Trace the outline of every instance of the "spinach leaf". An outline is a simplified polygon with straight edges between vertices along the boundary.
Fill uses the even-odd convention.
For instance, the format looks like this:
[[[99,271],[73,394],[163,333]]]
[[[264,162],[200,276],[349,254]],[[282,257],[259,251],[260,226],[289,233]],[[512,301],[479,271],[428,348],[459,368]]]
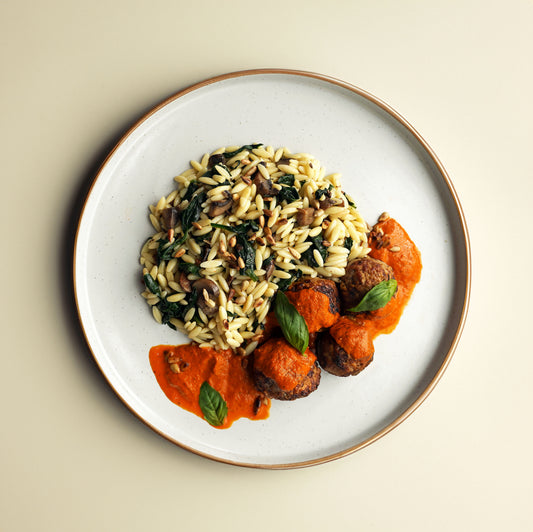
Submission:
[[[195,180],[190,182],[185,194],[182,200],[186,200],[190,201],[197,189],[201,186],[199,182]]]
[[[284,174],[277,179],[277,183],[281,185],[286,185],[293,186],[295,181],[295,179],[294,175],[290,174]]]
[[[318,189],[315,193],[315,199],[319,200],[320,201],[322,199],[331,197],[331,190],[333,189],[333,185],[330,184],[327,188],[322,189]]]
[[[236,233],[239,233],[244,235],[251,231],[255,232],[259,230],[259,227],[255,221],[251,220],[245,220],[244,222],[238,225],[232,226],[220,224],[212,223],[211,224],[212,227],[223,229]]]
[[[169,302],[165,299],[163,299],[155,306],[160,310],[162,317],[162,323],[167,325],[176,331],[176,327],[170,322],[170,319],[175,318],[183,321],[185,306],[175,302]]]
[[[185,210],[181,214],[181,218],[182,230],[184,234],[187,234],[191,227],[193,222],[196,222],[200,217],[202,210],[201,204],[206,201],[207,197],[205,192],[201,192],[195,196],[191,199],[189,204]]]
[[[281,279],[277,280],[278,290],[285,292],[291,284],[301,278],[303,274],[302,275],[302,270],[298,269],[297,270],[293,270],[294,274],[288,279]]]
[[[380,282],[376,285],[368,292],[365,295],[356,307],[347,310],[351,312],[363,312],[376,310],[383,307],[388,303],[395,293],[397,289],[397,282],[395,279],[391,279]]]
[[[307,349],[309,342],[309,333],[307,325],[304,319],[294,306],[290,302],[286,295],[282,291],[278,291],[276,295],[275,306],[275,314],[279,324],[286,339],[290,344],[303,354]]]
[[[206,421],[213,426],[219,426],[223,424],[227,416],[228,408],[226,401],[222,398],[221,394],[206,381],[204,381],[200,388],[199,401],[199,405]]]
[[[289,186],[282,186],[282,188],[278,191],[278,195],[277,195],[279,202],[285,201],[288,203],[292,203],[293,201],[297,201],[300,197],[298,192],[295,187]]]
[[[355,209],[357,208],[355,203],[353,201],[350,196],[343,192],[343,194],[345,197],[348,203],[351,207]]]
[[[159,244],[157,251],[157,255],[159,263],[164,260],[170,260],[173,256],[177,248],[181,246],[188,238],[188,232],[183,235],[178,239],[174,240],[172,244],[168,245],[170,241],[166,238],[158,240]]]
[[[200,268],[198,265],[189,263],[182,261],[178,263],[178,270],[186,273],[187,274],[199,275],[200,273]]]
[[[255,264],[255,251],[253,247],[250,243],[242,233],[237,233],[236,236],[237,244],[235,247],[235,252],[237,257],[241,257],[244,263],[244,268],[241,268],[241,272],[249,276],[252,280],[257,281],[258,279],[254,272]]]
[[[152,277],[149,273],[148,273],[143,276],[143,278],[144,282],[148,290],[152,293],[159,296],[161,295],[159,286],[158,284]]]
[[[224,158],[225,156],[226,160],[230,159],[239,153],[245,150],[251,151],[252,150],[258,148],[262,146],[261,142],[260,144],[244,145],[234,151],[224,153]]]
[[[218,163],[210,169],[205,172],[201,177],[211,177],[216,174],[220,175],[217,170],[215,166],[219,166],[224,169],[229,173],[232,171],[225,165],[221,163]],[[230,184],[229,180],[226,179],[224,183],[221,183],[215,186],[220,186]],[[208,186],[210,185],[205,185]]]
[[[346,237],[344,241],[344,247],[349,250],[351,250],[353,246],[353,239],[350,237]]]
[[[320,235],[313,237],[308,237],[307,241],[311,241],[312,245],[302,254],[302,258],[306,260],[309,266],[316,267],[320,267],[314,256],[314,249],[318,250],[324,262],[326,261],[328,253],[327,248],[322,244],[323,240]]]

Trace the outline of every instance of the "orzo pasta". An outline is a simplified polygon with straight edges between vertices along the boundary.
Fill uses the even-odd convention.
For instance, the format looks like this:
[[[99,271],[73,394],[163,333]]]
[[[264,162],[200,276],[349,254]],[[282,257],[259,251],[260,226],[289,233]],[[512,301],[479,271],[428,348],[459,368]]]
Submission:
[[[232,348],[246,355],[257,346],[256,337],[261,333],[274,296],[278,289],[284,290],[294,281],[302,276],[336,279],[344,275],[347,262],[368,254],[367,233],[369,229],[350,197],[341,190],[340,174],[329,174],[313,156],[303,153],[292,153],[286,148],[275,149],[261,144],[219,148],[190,163],[190,168],[174,178],[177,187],[150,208],[149,218],[156,232],[143,245],[140,258],[146,288],[142,293],[158,322],[181,331],[197,344],[223,349]]]

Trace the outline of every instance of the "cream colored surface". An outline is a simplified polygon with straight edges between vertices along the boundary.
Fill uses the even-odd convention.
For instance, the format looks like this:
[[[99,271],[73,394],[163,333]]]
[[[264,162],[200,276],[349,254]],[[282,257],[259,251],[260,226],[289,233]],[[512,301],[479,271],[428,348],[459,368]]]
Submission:
[[[50,0],[46,2],[4,2],[0,7],[1,104],[3,285],[0,403],[2,408],[0,531],[33,531],[258,530],[532,531],[533,464],[531,316],[529,280],[532,257],[528,213],[533,195],[531,154],[533,73],[531,69],[533,1],[348,2],[298,1],[264,3],[97,1],[81,2]],[[401,112],[432,146],[452,177],[466,215],[472,244],[473,281],[469,317],[459,346],[445,375],[425,403],[397,429],[369,447],[341,460],[308,469],[263,472],[214,463],[179,449],[149,430],[122,405],[96,368],[78,327],[70,280],[72,239],[82,199],[99,165],[121,134],[145,111],[174,92],[202,79],[226,72],[260,66],[310,70],[337,77],[368,90]]]

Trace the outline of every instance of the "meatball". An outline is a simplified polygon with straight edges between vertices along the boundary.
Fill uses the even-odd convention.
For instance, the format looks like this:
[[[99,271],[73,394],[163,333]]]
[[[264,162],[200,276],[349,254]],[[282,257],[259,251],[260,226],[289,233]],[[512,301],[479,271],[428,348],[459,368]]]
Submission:
[[[306,278],[291,284],[285,293],[289,300],[303,317],[308,327],[309,333],[315,333],[334,324],[340,315],[340,299],[338,289],[336,283],[332,280],[317,278]]]
[[[339,285],[343,308],[346,310],[354,307],[361,301],[365,294],[378,284],[383,281],[394,279],[393,269],[382,261],[368,256],[353,261],[347,266],[345,275],[340,280]]]
[[[253,363],[252,372],[255,384],[258,390],[270,398],[287,401],[305,397],[315,390],[319,385],[321,373],[316,357],[309,349],[303,354],[296,350],[283,338],[272,338],[255,350],[253,357]]]
[[[352,376],[359,373],[373,361],[374,349],[371,333],[363,320],[359,321],[348,316],[342,316],[333,327],[319,335],[316,342],[316,353],[320,366],[327,372],[340,377]]]

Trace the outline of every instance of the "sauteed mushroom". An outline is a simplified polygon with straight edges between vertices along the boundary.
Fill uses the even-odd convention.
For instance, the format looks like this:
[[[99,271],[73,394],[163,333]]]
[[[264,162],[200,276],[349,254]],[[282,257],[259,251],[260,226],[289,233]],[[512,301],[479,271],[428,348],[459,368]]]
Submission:
[[[213,201],[210,206],[208,213],[210,217],[215,217],[226,212],[231,208],[233,201],[232,196],[225,190],[225,199],[218,201]]]
[[[216,314],[218,310],[218,299],[220,291],[218,286],[215,282],[208,279],[203,278],[194,282],[192,286],[197,291],[198,297],[197,302],[198,306],[206,315],[210,317]]]

